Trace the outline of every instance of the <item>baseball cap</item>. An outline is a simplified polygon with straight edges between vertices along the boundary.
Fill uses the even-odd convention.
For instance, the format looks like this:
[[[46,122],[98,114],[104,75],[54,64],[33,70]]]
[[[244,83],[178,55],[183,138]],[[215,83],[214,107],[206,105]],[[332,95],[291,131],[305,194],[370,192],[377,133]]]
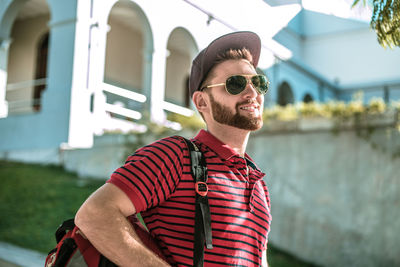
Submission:
[[[192,63],[191,73],[189,79],[189,88],[190,96],[193,96],[193,92],[200,90],[200,87],[204,79],[215,64],[217,59],[217,55],[231,49],[238,49],[247,48],[254,59],[252,63],[256,69],[259,60],[261,48],[261,42],[260,38],[256,33],[249,31],[238,31],[240,32],[235,32],[224,35],[214,40],[196,56]]]

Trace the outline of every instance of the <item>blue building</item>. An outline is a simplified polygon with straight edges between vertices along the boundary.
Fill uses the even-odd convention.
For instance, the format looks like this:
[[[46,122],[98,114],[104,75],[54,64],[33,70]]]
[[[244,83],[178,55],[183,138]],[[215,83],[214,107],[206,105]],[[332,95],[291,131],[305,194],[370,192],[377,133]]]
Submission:
[[[369,102],[370,98],[377,97],[382,98],[388,103],[392,100],[400,100],[400,50],[397,46],[394,50],[385,49],[378,44],[374,31],[369,28],[369,22],[352,19],[347,19],[303,9],[285,27],[274,36],[275,40],[292,51],[293,55],[289,60],[279,60],[267,71],[272,81],[274,88],[272,92],[272,102],[283,105],[289,103],[314,101],[325,102],[329,100],[339,100],[348,101],[352,99],[352,95],[357,92],[363,92],[365,102]],[[273,3],[281,1],[265,1]]]
[[[197,53],[216,37],[235,30],[253,30],[262,37],[263,48],[258,71],[266,73],[270,77],[272,86],[265,105],[294,103],[300,101],[326,101],[330,99],[348,100],[355,91],[364,90],[367,99],[373,96],[380,96],[387,100],[400,99],[400,67],[400,49],[385,50],[377,44],[375,34],[366,22],[355,21],[305,10],[295,1],[270,1],[248,0],[244,6],[243,0],[198,1],[180,0],[114,0],[110,1],[94,0],[0,0],[0,141],[0,158],[24,160],[34,162],[61,162],[60,149],[92,147],[94,135],[100,135],[107,131],[145,130],[140,121],[147,117],[153,121],[175,126],[165,118],[169,112],[190,116],[194,112],[187,93],[187,83],[191,61]]]

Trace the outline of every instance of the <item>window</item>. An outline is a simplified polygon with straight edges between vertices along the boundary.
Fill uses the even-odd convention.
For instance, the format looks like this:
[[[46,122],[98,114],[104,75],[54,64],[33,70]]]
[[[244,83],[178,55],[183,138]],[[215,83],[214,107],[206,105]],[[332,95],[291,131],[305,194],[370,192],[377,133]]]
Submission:
[[[313,98],[311,94],[308,93],[304,95],[306,96],[303,97],[303,101],[304,103],[308,103],[313,102]]]
[[[282,106],[286,106],[288,104],[293,104],[294,102],[294,98],[292,90],[290,86],[287,82],[284,82],[279,86],[278,91],[278,104]]]
[[[43,36],[39,41],[37,49],[36,68],[35,80],[37,81],[43,79],[47,77],[47,65],[48,51],[49,37],[49,33],[47,33],[43,35]],[[42,93],[46,87],[46,83],[42,82],[38,82],[40,83],[34,87],[33,96],[33,107],[35,111],[39,111],[41,106],[41,97]]]

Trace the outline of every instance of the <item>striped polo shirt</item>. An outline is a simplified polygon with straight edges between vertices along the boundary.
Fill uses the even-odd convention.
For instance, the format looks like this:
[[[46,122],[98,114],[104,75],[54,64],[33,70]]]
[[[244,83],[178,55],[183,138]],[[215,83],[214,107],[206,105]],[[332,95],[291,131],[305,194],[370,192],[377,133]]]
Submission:
[[[267,188],[262,178],[266,175],[261,172],[250,157],[246,154],[244,158],[239,156],[235,151],[205,130],[201,130],[197,136],[192,140],[199,148],[205,157],[208,171],[208,196],[211,213],[212,227],[213,249],[205,249],[204,266],[261,266],[262,251],[266,250],[268,234],[271,220],[269,196]],[[181,137],[175,136],[162,139],[139,149],[127,159],[126,163],[115,171],[107,182],[114,184],[127,194],[137,211],[141,213],[150,232],[159,242],[171,266],[193,266],[193,260],[195,197],[194,180],[190,172],[191,167],[188,148]]]

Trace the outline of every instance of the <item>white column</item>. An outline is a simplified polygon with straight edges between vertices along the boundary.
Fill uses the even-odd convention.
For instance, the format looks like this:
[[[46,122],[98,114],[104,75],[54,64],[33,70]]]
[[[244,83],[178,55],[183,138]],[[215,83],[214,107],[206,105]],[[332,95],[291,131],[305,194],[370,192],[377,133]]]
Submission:
[[[151,114],[150,118],[152,122],[161,123],[165,122],[166,118],[165,113],[163,109],[163,104],[165,93],[165,88],[166,66],[166,59],[168,52],[165,46],[160,46],[155,47],[152,60],[152,75],[151,79],[152,83],[151,89],[150,110],[150,114]]]
[[[8,104],[6,100],[7,74],[8,54],[10,45],[12,41],[10,40],[12,39],[7,39],[1,40],[0,38],[0,118],[2,118],[7,117],[8,113]]]
[[[107,40],[108,24],[99,22],[92,22],[91,31],[90,58],[89,83],[89,91],[94,95],[93,104],[93,129],[95,134],[100,135],[103,133],[104,125],[107,121],[108,117],[105,108],[106,100],[106,96],[103,91],[104,70],[105,66],[106,44]]]

